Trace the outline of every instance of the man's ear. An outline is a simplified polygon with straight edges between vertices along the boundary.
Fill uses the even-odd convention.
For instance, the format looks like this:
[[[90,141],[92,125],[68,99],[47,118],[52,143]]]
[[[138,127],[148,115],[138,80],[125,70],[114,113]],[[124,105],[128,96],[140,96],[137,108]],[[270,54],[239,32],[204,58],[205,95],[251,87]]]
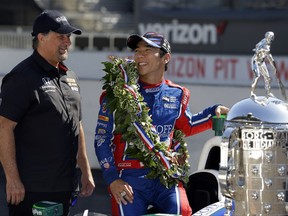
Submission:
[[[46,38],[44,34],[42,33],[40,33],[37,35],[39,42],[42,42],[46,40]]]
[[[166,53],[164,57],[164,60],[165,64],[169,63],[171,56],[171,54],[170,53]]]

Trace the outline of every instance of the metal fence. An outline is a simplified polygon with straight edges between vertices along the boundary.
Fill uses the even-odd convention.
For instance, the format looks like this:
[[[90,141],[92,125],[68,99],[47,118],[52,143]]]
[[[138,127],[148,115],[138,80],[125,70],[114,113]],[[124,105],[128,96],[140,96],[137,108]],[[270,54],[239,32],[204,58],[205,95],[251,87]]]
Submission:
[[[20,49],[32,48],[32,39],[30,34],[28,33],[24,33],[6,32],[0,32],[0,48],[22,48]]]
[[[96,50],[117,51],[127,50],[126,43],[126,39],[128,38],[128,34],[115,33],[111,34],[99,33],[91,33],[87,34],[77,35],[72,35],[71,39],[72,41],[72,49],[79,50]],[[0,31],[0,48],[7,48],[32,49],[32,38],[30,32],[26,32]]]

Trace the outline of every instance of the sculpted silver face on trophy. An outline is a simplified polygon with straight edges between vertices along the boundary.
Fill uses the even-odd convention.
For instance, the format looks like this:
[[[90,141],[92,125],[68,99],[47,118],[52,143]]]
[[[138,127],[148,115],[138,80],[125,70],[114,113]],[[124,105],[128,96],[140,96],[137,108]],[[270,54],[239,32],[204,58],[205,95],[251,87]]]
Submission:
[[[288,159],[287,151],[288,147],[288,105],[286,102],[285,88],[277,74],[276,65],[274,60],[270,52],[270,46],[274,38],[274,33],[269,31],[265,34],[265,38],[258,43],[254,49],[255,53],[252,58],[251,63],[252,70],[255,76],[251,86],[251,90],[250,97],[242,100],[233,105],[227,116],[222,137],[221,146],[221,155],[219,175],[219,179],[222,193],[225,197],[225,206],[226,210],[225,215],[254,215],[288,215],[288,167],[287,163]],[[275,97],[271,91],[269,70],[267,69],[266,62],[270,63],[278,82],[284,101]],[[255,92],[258,81],[262,74],[265,84],[266,96],[257,96]]]

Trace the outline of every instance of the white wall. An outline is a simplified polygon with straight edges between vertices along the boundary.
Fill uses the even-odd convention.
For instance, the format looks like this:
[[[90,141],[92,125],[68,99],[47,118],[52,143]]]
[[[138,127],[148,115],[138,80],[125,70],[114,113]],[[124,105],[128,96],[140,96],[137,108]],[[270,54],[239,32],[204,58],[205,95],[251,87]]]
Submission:
[[[232,55],[179,54],[174,53],[172,56],[166,75],[167,78],[177,83],[210,85],[235,86],[249,86],[253,78],[250,62],[252,56]],[[116,57],[127,57],[131,58],[132,54],[131,52],[118,52],[96,51],[75,51],[71,52],[68,60],[66,60],[66,64],[75,71],[80,79],[96,79],[100,80],[104,73],[102,70],[103,66],[100,62],[107,61],[109,56],[112,55]],[[0,49],[0,58],[2,63],[0,69],[0,74],[6,73],[17,63],[31,53],[31,50],[21,49]],[[274,56],[276,62],[278,75],[280,76],[284,85],[288,86],[288,56]],[[272,81],[271,86],[276,88],[278,85],[273,72],[271,72]],[[258,84],[263,86],[263,81]]]
[[[217,103],[221,103],[229,107],[242,99],[249,97],[250,93],[250,81],[248,64],[250,56],[232,56],[204,55],[174,54],[178,62],[171,63],[170,68],[170,72],[166,75],[173,81],[185,85],[191,92],[190,108],[193,113],[201,111],[206,107]],[[67,66],[71,67],[77,74],[80,79],[80,83],[82,99],[83,113],[83,123],[86,135],[86,140],[89,158],[92,168],[98,168],[99,166],[94,151],[94,134],[99,106],[99,97],[101,92],[102,84],[99,80],[103,75],[102,66],[101,62],[107,61],[107,56],[112,55],[124,57],[132,54],[129,53],[87,52],[78,52],[71,52],[69,58],[66,62]],[[0,74],[5,74],[11,70],[15,65],[30,54],[32,50],[0,49],[0,57],[1,61]],[[187,139],[190,156],[191,172],[196,170],[200,154],[204,143],[213,136],[213,131],[208,131]],[[193,63],[196,58],[201,62],[205,62],[204,72],[206,76],[192,76],[188,73],[184,74],[185,71],[191,69],[191,62]],[[278,59],[281,63],[281,71],[286,71],[287,59],[285,56]],[[273,93],[278,96],[278,89],[273,89]],[[263,88],[256,89],[262,93]],[[217,79],[214,77],[217,73]],[[231,66],[229,63],[234,62]]]

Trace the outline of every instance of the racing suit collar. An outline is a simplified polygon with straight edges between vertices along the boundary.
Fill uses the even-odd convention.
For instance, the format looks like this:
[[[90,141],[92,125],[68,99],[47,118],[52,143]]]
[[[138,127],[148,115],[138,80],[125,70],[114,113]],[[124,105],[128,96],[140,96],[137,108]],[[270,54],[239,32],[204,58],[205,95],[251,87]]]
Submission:
[[[151,84],[139,81],[139,83],[141,91],[142,92],[144,93],[145,91],[145,94],[154,94],[160,92],[162,88],[164,85],[163,86],[164,82],[164,81],[161,82],[157,84]]]
[[[141,88],[146,89],[150,89],[157,88],[161,89],[159,88],[163,85],[164,81],[164,80],[159,83],[155,84],[151,84],[144,82],[140,80],[139,79],[139,84]]]

